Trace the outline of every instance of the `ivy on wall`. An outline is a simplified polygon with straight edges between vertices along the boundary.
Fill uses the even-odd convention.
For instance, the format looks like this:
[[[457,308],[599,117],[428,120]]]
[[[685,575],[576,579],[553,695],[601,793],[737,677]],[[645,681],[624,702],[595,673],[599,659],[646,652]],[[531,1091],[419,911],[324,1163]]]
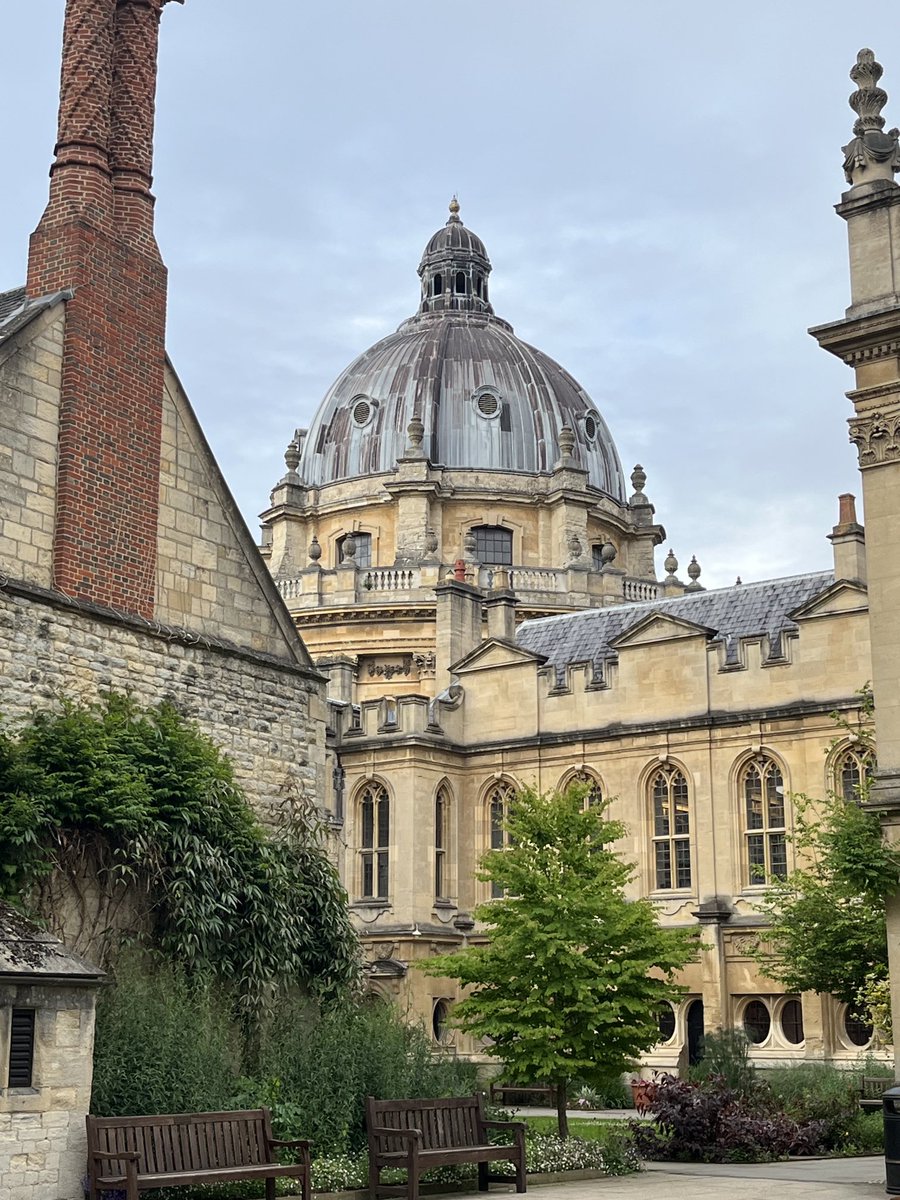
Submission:
[[[105,963],[124,939],[157,949],[177,964],[237,984],[245,1008],[263,1007],[280,986],[299,985],[323,1002],[338,997],[355,984],[359,973],[357,941],[349,920],[346,895],[326,852],[325,836],[314,815],[287,797],[277,826],[264,830],[234,779],[231,762],[170,703],[143,710],[127,697],[114,693],[96,705],[65,704],[59,711],[39,713],[16,734],[0,733],[0,895],[60,927],[60,913],[76,924],[79,947]]]

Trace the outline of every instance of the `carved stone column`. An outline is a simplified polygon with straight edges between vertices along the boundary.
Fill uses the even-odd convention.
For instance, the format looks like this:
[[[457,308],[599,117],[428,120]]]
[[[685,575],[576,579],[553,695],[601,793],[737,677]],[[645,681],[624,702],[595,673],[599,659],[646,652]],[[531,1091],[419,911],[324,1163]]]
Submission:
[[[900,457],[900,293],[900,189],[892,177],[900,167],[900,131],[883,132],[886,94],[877,84],[883,70],[870,50],[862,50],[850,74],[857,87],[849,102],[858,115],[852,140],[845,148],[845,177],[851,185],[836,210],[847,222],[850,253],[852,303],[842,320],[810,330],[821,346],[855,369],[856,388],[848,394],[856,412],[849,422],[850,439],[858,449],[865,513],[870,624],[878,769],[870,803],[879,812],[887,839],[900,840],[900,623]],[[900,896],[887,905],[888,935],[894,1028],[900,1031]]]

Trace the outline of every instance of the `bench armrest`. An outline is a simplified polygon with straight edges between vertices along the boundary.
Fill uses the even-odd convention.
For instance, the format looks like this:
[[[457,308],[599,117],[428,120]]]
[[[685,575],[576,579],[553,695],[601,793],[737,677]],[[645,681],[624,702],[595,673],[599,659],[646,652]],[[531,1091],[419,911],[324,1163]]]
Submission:
[[[113,1152],[105,1152],[97,1150],[90,1150],[89,1154],[91,1158],[101,1160],[121,1160],[138,1162],[142,1156],[140,1152],[124,1150]]]
[[[293,1139],[289,1140],[270,1138],[268,1144],[270,1150],[293,1150],[298,1152],[294,1157],[299,1158],[302,1164],[309,1165],[310,1161],[310,1142],[306,1139]]]
[[[417,1129],[397,1129],[385,1127],[373,1127],[368,1130],[370,1137],[379,1136],[394,1137],[403,1139],[420,1144],[423,1140],[421,1131]]]
[[[484,1120],[480,1123],[486,1129],[509,1130],[516,1131],[520,1130],[524,1132],[526,1128],[526,1123],[519,1121],[508,1121]]]

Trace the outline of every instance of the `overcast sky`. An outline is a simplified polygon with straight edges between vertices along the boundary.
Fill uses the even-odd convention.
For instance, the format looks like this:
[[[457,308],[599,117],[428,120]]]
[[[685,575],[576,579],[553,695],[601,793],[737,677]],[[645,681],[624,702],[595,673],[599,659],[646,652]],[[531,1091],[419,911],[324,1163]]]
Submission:
[[[829,567],[838,492],[861,492],[854,451],[846,439],[852,373],[808,338],[806,327],[839,318],[849,302],[845,224],[831,211],[844,188],[841,148],[851,137],[848,71],[860,46],[871,46],[885,67],[888,124],[900,124],[900,37],[896,1],[796,0],[650,0],[629,4],[589,0],[254,0],[191,0],[164,10],[156,153],[157,235],[170,272],[169,349],[222,468],[254,534],[294,427],[307,424],[330,383],[350,360],[416,310],[420,252],[457,191],[463,220],[484,239],[493,263],[492,302],[520,335],[561,362],[591,394],[612,430],[627,475],[638,460],[668,539],[683,569],[696,553],[708,587]],[[24,282],[28,236],[43,208],[54,138],[64,0],[5,4],[0,23],[0,69],[6,100],[0,203],[0,288]]]

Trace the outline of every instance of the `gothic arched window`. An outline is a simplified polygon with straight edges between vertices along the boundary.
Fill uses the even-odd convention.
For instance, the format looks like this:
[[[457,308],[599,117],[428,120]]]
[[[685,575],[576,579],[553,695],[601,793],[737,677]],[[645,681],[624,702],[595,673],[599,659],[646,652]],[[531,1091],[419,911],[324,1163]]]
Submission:
[[[672,766],[662,766],[652,776],[649,782],[652,826],[652,849],[654,865],[654,886],[656,890],[687,889],[692,885],[691,862],[689,796],[687,780],[681,770]]]
[[[744,818],[744,834],[746,849],[747,878],[750,885],[763,884],[769,876],[784,878],[787,874],[786,821],[784,784],[779,766],[772,759],[760,754],[744,766],[739,777],[739,788]]]
[[[873,753],[866,747],[856,744],[845,748],[839,752],[834,761],[834,791],[848,803],[859,803],[861,799],[861,789],[873,776],[875,763]]]
[[[505,829],[505,824],[510,805],[515,794],[514,788],[508,782],[500,781],[491,787],[486,796],[489,826],[489,847],[493,850],[503,849],[508,843],[508,836]],[[502,886],[491,881],[491,898],[503,897],[504,892]]]
[[[365,785],[359,796],[360,860],[360,894],[362,898],[388,899],[389,878],[390,802],[385,786],[375,781],[371,781]]]
[[[434,898],[440,900],[446,899],[449,888],[447,852],[449,837],[449,819],[450,797],[446,788],[442,786],[438,790],[435,797],[434,817],[435,821],[434,848]]]

